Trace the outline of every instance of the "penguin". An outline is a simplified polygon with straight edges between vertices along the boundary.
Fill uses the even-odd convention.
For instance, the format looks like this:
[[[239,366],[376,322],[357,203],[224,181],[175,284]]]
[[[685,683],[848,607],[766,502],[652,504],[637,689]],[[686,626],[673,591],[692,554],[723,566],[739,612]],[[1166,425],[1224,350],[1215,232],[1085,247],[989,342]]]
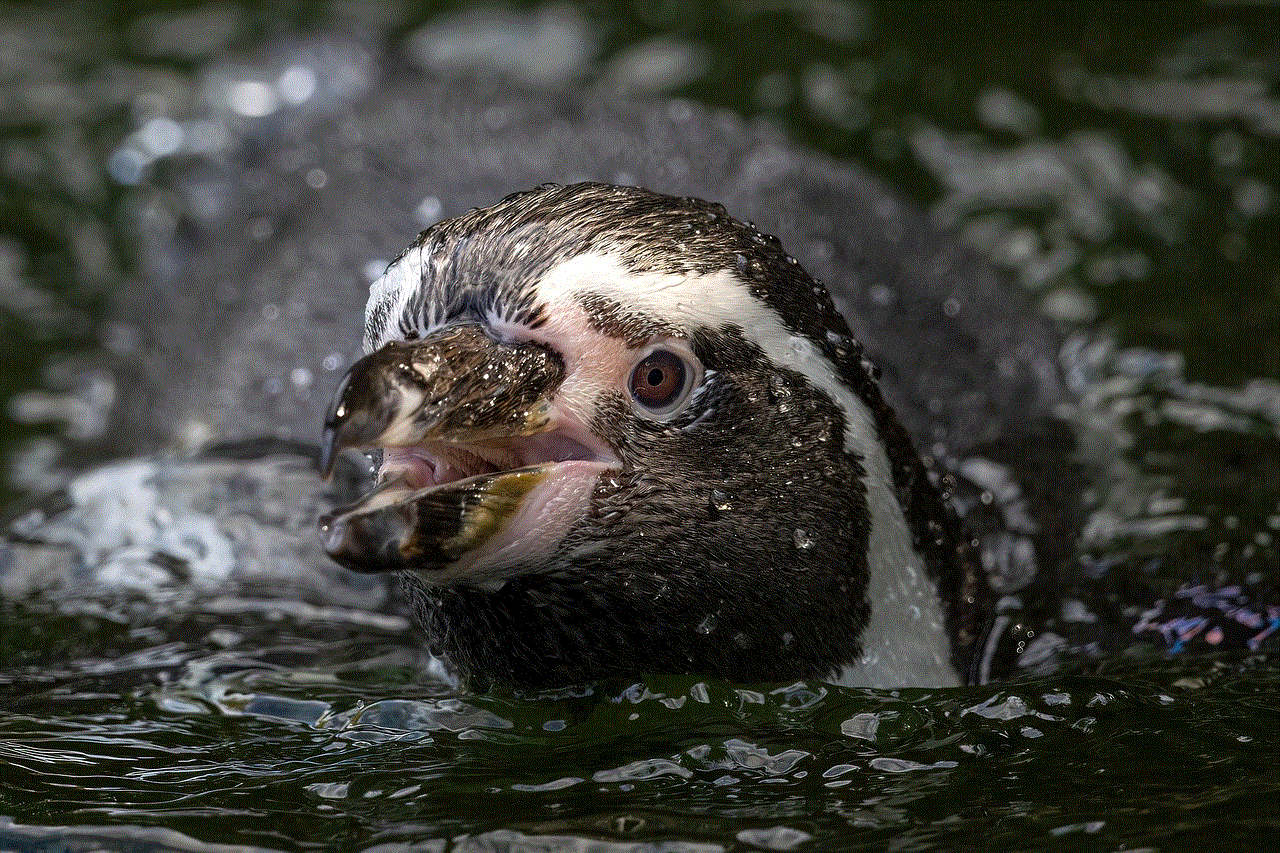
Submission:
[[[338,564],[358,572],[398,573],[434,656],[469,686],[535,689],[650,673],[687,673],[745,683],[815,677],[850,687],[940,687],[967,683],[994,601],[972,537],[948,508],[945,484],[929,470],[879,388],[877,372],[827,291],[776,240],[712,202],[601,183],[546,184],[428,227],[371,286],[365,315],[364,350],[337,386],[324,422],[322,468],[351,448],[381,455],[374,489],[323,518],[324,549]]]

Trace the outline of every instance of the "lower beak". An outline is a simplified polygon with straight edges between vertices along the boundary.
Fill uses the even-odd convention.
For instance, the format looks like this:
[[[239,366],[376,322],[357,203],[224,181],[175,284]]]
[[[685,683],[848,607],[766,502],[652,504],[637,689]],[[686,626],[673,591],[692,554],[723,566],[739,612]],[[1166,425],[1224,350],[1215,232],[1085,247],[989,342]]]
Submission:
[[[326,534],[325,551],[331,558],[348,569],[364,572],[443,569],[481,547],[518,512],[528,494],[544,480],[551,465],[541,465],[477,476],[413,492],[390,480],[361,501],[320,518],[321,530]]]

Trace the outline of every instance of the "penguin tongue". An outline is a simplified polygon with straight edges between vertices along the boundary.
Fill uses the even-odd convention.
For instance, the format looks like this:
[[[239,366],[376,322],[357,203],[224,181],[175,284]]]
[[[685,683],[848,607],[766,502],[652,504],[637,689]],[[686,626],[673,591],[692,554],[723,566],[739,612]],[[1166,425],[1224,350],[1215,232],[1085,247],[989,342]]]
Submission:
[[[481,456],[467,449],[443,446],[429,447],[387,447],[383,449],[383,461],[377,475],[378,484],[397,481],[414,490],[453,482],[477,475],[496,473],[501,470],[521,467],[513,462],[515,458],[510,452],[490,451],[488,456]]]

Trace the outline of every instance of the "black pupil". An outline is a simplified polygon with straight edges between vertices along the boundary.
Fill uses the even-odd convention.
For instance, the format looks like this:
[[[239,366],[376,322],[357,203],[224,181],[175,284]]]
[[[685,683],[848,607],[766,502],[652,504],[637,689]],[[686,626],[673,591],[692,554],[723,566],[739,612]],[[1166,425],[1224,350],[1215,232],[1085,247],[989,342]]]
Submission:
[[[636,367],[632,377],[632,392],[638,401],[649,407],[660,408],[673,402],[682,391],[685,380],[685,369],[679,357],[669,351],[658,351],[648,356]]]

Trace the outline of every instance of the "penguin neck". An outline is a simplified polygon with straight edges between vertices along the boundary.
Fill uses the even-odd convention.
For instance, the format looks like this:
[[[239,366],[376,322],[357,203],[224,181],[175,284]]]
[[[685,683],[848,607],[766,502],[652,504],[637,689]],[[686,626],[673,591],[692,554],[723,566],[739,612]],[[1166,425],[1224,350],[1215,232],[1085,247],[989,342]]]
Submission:
[[[914,538],[894,485],[887,455],[878,445],[863,457],[870,519],[867,552],[867,587],[865,592],[870,614],[860,642],[861,655],[846,663],[834,682],[841,686],[878,688],[908,686],[952,687],[961,683],[953,660],[946,613],[932,572],[927,569],[924,559],[913,546]]]
[[[945,501],[950,497],[935,484],[911,440],[869,372],[847,362],[840,369],[851,392],[843,401],[849,416],[847,440],[863,447],[870,526],[867,554],[868,583],[866,593],[870,616],[861,637],[861,657],[846,663],[834,683],[857,687],[952,686],[965,681],[980,637],[993,612],[993,596],[972,537]]]
[[[613,567],[607,572],[575,576],[569,573],[534,573],[517,576],[496,592],[463,585],[432,586],[411,573],[403,574],[408,600],[430,641],[430,652],[464,683],[477,691],[498,687],[538,689],[653,673],[692,673],[743,683],[822,677],[840,668],[840,661],[857,653],[859,618],[842,595],[843,581],[836,574],[822,579],[814,589],[783,574],[733,586],[742,590],[741,598],[717,609],[702,597],[691,596],[692,588],[667,595],[663,576],[650,572],[633,572]],[[785,601],[787,610],[760,606]],[[672,576],[670,586],[679,586],[679,579]]]

